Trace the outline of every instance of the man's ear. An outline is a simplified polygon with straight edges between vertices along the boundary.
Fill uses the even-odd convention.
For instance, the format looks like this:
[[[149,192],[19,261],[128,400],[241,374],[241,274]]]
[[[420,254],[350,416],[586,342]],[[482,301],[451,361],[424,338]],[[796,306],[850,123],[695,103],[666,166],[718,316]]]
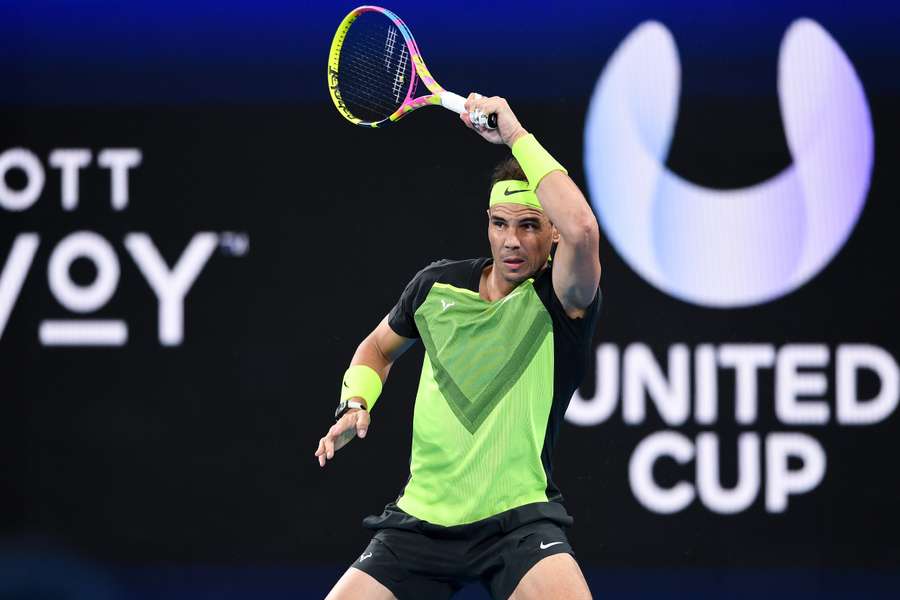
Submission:
[[[555,244],[559,242],[560,240],[560,235],[557,228],[553,225],[551,224],[552,237],[551,238],[553,243]]]

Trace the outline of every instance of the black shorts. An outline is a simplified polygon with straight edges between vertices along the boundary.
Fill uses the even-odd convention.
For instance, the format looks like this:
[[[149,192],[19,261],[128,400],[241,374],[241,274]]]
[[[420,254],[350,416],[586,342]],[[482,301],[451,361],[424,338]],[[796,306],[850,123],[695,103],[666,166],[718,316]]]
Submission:
[[[383,516],[368,520],[367,526],[379,529],[368,545],[352,566],[369,574],[386,587],[400,600],[444,600],[470,582],[480,581],[495,600],[506,600],[527,572],[543,558],[560,553],[574,554],[562,527],[571,524],[571,517],[557,518],[559,512],[541,510],[509,515],[512,511],[471,524],[451,527],[440,527],[417,520],[390,505]]]

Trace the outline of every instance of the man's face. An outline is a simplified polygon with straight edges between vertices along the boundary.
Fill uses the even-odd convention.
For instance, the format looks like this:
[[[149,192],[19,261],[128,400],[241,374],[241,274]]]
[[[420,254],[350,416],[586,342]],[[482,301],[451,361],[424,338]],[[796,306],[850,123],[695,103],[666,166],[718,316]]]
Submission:
[[[515,204],[498,204],[488,209],[488,235],[494,262],[494,268],[502,278],[511,283],[518,284],[532,276],[545,265],[553,242],[558,241],[558,233],[543,212],[523,205]]]

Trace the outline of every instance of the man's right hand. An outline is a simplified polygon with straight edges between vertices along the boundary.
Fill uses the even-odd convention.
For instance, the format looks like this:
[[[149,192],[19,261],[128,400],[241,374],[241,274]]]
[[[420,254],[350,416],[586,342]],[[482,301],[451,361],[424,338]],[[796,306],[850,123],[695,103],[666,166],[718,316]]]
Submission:
[[[364,438],[370,423],[370,416],[367,410],[361,409],[352,409],[342,416],[328,431],[324,437],[320,439],[315,455],[318,459],[320,467],[324,467],[327,460],[333,459],[335,452],[344,446],[355,437]]]

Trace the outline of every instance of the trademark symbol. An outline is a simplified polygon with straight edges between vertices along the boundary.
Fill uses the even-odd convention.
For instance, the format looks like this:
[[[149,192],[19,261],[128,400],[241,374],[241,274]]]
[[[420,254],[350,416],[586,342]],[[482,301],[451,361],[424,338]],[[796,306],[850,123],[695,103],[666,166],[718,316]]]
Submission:
[[[239,232],[227,231],[220,234],[219,247],[222,254],[234,257],[244,257],[249,251],[249,247],[250,243],[248,234],[244,232]]]

